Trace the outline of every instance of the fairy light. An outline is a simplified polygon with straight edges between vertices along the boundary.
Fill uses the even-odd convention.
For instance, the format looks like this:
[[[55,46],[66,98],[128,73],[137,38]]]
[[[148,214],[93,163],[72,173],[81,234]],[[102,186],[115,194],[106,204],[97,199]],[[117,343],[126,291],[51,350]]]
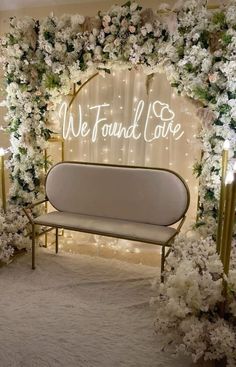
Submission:
[[[225,140],[223,146],[223,150],[229,150],[230,148],[230,144],[229,140]]]
[[[225,183],[227,185],[232,183],[234,179],[234,175],[233,171],[229,171],[226,176]]]

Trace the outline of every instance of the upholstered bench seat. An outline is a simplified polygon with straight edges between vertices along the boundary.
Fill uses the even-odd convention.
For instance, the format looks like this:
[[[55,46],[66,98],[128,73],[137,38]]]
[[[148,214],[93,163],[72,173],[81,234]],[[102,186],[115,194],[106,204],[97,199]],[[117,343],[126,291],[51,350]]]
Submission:
[[[156,243],[160,245],[166,244],[176,233],[176,229],[169,227],[135,222],[124,220],[96,216],[76,214],[75,213],[59,212],[54,211],[40,216],[35,219],[35,224],[45,225],[45,226],[62,228],[70,230],[74,230],[83,232],[122,238],[155,244]]]
[[[161,270],[163,274],[165,259],[169,251],[165,254],[165,246],[170,249],[171,243],[183,224],[189,204],[189,190],[183,179],[173,171],[163,169],[153,168],[118,166],[72,162],[63,162],[52,167],[47,176],[45,184],[46,194],[46,199],[24,210],[32,225],[32,268],[35,269],[35,261],[36,225],[41,225],[49,227],[44,233],[52,228],[56,228],[56,254],[58,250],[58,228],[78,231],[153,244],[162,246]],[[56,211],[41,215],[34,219],[27,210],[47,200]],[[176,229],[171,226],[178,224]]]

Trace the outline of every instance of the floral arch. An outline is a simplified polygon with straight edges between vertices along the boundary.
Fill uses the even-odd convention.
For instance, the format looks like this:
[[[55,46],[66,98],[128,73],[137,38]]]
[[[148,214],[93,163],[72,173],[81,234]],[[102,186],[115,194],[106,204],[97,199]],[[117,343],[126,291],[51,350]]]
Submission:
[[[187,96],[198,103],[203,117],[203,125],[199,138],[202,144],[202,159],[194,168],[194,172],[200,179],[198,222],[196,224],[194,239],[181,238],[177,244],[175,251],[183,259],[178,243],[184,242],[184,246],[195,254],[193,247],[198,245],[198,251],[207,251],[204,246],[211,246],[215,239],[220,182],[222,144],[227,138],[230,142],[236,156],[236,5],[235,0],[214,12],[208,10],[206,1],[190,0],[183,2],[183,6],[165,16],[156,16],[151,9],[142,9],[137,3],[129,2],[122,6],[114,6],[108,11],[104,13],[99,12],[97,17],[90,18],[79,15],[66,15],[59,18],[52,15],[39,22],[27,17],[18,21],[15,17],[10,20],[10,32],[1,40],[2,60],[5,71],[8,113],[6,117],[11,145],[11,155],[8,163],[11,176],[10,201],[12,205],[18,208],[39,198],[42,193],[44,158],[43,151],[52,132],[47,127],[49,114],[62,94],[69,94],[71,82],[79,84],[95,73],[109,72],[112,68],[140,68],[147,74],[165,72],[171,84],[179,93]],[[1,217],[0,238],[0,259],[8,258],[12,251],[12,246],[24,241],[23,235],[25,219],[19,220],[18,210],[14,209]],[[236,264],[235,257],[231,264],[231,273],[234,278],[233,284],[236,290]],[[207,296],[211,301],[210,308],[216,300],[208,288]],[[205,239],[200,244],[196,238],[203,235]],[[216,273],[222,274],[221,268],[216,266]],[[191,346],[186,346],[186,350],[192,352]],[[17,224],[8,226],[13,220]],[[212,258],[206,265],[206,270],[211,262]],[[236,308],[234,299],[234,313]],[[224,352],[219,353],[220,358]]]

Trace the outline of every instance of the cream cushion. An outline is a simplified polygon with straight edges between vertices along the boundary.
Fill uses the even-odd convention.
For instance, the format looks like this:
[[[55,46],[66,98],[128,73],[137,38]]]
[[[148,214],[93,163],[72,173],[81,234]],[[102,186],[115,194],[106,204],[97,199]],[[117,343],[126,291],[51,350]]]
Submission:
[[[79,226],[80,221],[83,221],[81,226],[89,228],[89,225],[85,225],[84,220],[87,218],[89,224],[96,227],[99,222],[101,226],[106,226],[106,231],[112,234],[116,227],[115,221],[111,219],[118,220],[117,225],[121,226],[120,230],[116,229],[117,233],[122,231],[122,226],[130,233],[134,235],[136,230],[140,231],[141,226],[139,227],[137,223],[147,224],[161,226],[168,226],[179,221],[184,216],[189,204],[188,190],[183,180],[173,172],[160,169],[135,168],[115,166],[107,166],[91,164],[86,164],[74,162],[65,162],[56,165],[50,170],[46,180],[46,194],[51,204],[60,212],[66,212],[69,219],[69,213],[74,214],[80,214],[81,216],[70,216],[71,220],[73,218],[74,227],[77,228],[76,221],[77,217]],[[131,222],[135,222],[133,228],[129,222],[125,228],[125,221]],[[146,226],[143,235],[146,239],[148,235]],[[105,221],[111,225],[111,229],[105,225]],[[150,226],[150,237],[154,233]],[[67,222],[66,217],[62,215],[63,220]],[[56,212],[54,216],[56,222]],[[58,215],[57,220],[61,217]],[[107,221],[110,217],[111,221]],[[101,217],[100,222],[98,217]]]
[[[134,222],[103,217],[91,216],[72,213],[56,212],[52,212],[40,216],[34,220],[35,224],[62,228],[80,231],[90,233],[92,233],[140,241],[163,245],[175,235],[177,231],[173,228],[155,225],[145,224]]]

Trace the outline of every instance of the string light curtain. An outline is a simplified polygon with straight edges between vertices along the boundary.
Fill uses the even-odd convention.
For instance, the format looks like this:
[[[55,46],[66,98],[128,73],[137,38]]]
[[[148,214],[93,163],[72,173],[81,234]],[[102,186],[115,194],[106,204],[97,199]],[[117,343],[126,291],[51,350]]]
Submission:
[[[191,197],[191,203],[188,215],[187,225],[195,219],[198,195],[198,184],[196,179],[193,175],[193,164],[199,159],[200,151],[197,135],[200,128],[200,122],[196,115],[196,108],[188,99],[175,95],[164,74],[156,74],[151,78],[138,71],[118,70],[104,76],[99,75],[92,79],[75,98],[70,108],[70,114],[65,115],[65,109],[71,100],[71,96],[65,96],[53,116],[52,129],[65,136],[65,160],[72,161],[94,162],[98,163],[156,167],[167,168],[175,171],[181,175],[189,185]],[[58,146],[50,146],[50,152],[54,161],[59,160]]]

